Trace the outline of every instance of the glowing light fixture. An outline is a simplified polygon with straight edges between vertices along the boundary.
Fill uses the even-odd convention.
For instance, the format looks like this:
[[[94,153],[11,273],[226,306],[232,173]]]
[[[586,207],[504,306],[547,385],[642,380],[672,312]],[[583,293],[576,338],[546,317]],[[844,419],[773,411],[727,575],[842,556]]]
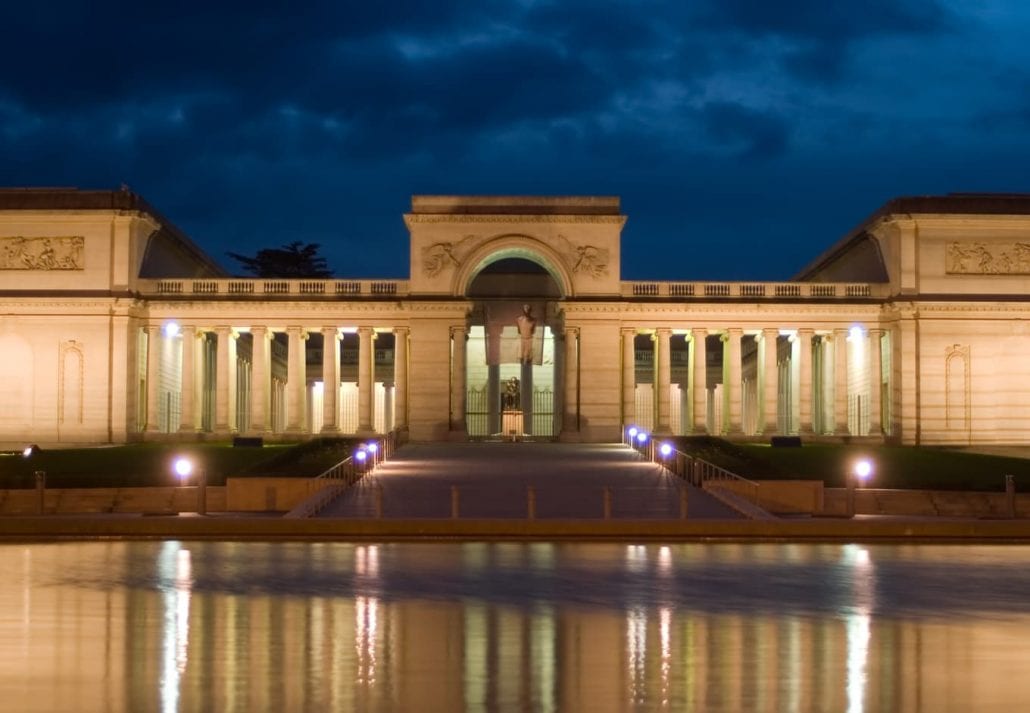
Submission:
[[[851,327],[849,331],[849,340],[856,341],[862,338],[863,332],[862,328],[856,325]]]
[[[673,448],[671,444],[667,442],[663,442],[659,448],[659,452],[662,457],[665,458],[669,457],[672,454]]]
[[[855,463],[854,472],[859,482],[862,483],[866,482],[871,477],[872,471],[872,465],[870,461],[864,459]]]
[[[179,477],[181,482],[185,482],[193,471],[193,463],[189,458],[181,457],[175,460],[173,464],[173,470]]]
[[[646,443],[648,439],[648,435],[645,431],[640,431],[636,433],[635,437],[638,443],[638,444],[642,445]]]
[[[176,322],[170,321],[166,322],[163,329],[165,336],[171,338],[177,336],[180,332],[180,325]]]

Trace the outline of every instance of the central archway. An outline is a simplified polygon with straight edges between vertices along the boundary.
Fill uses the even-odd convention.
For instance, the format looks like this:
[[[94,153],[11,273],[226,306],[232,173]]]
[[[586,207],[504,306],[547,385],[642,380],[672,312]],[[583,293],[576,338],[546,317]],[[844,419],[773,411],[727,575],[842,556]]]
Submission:
[[[558,304],[569,289],[561,283],[564,276],[558,267],[523,245],[511,244],[480,257],[464,279],[464,295],[473,301],[465,359],[467,393],[466,424],[469,438],[533,439],[548,440],[557,438],[560,429],[559,418],[560,370],[557,363],[563,357],[555,336],[560,333]]]

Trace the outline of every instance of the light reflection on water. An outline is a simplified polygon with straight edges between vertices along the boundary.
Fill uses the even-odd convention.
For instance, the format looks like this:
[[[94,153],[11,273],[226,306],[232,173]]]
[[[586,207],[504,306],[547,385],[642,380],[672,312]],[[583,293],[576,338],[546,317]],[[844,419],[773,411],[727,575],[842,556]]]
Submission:
[[[516,543],[343,544],[339,543],[104,542],[0,547],[0,700],[4,709],[30,711],[354,710],[369,711],[635,711],[639,710],[886,711],[1013,710],[1030,699],[1030,614],[1030,547],[695,544],[649,545]]]

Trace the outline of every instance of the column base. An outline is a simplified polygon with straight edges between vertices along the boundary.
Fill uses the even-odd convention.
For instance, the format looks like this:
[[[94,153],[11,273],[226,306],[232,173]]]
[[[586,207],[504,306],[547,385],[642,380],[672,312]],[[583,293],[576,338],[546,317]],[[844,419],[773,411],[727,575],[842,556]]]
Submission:
[[[319,433],[320,435],[335,436],[342,435],[341,429],[337,426],[324,426]]]
[[[467,432],[460,430],[452,430],[448,432],[447,439],[450,442],[466,442],[469,440]]]

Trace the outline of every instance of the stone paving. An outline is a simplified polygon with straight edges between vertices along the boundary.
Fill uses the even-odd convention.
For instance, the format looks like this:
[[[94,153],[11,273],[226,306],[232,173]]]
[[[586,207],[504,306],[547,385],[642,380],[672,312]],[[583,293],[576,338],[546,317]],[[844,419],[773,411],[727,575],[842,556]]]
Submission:
[[[350,488],[318,516],[325,518],[368,518],[376,516],[377,492],[381,492],[383,518],[450,518],[452,510],[452,486],[458,488],[459,518],[527,518],[529,487],[535,490],[535,518],[595,519],[604,517],[604,489],[611,491],[610,510],[612,519],[674,519],[679,517],[681,488],[688,488],[688,519],[741,519],[739,514],[699,489],[685,484],[659,465],[641,458],[634,450],[620,444],[492,443],[417,443],[404,445],[388,462]]]

